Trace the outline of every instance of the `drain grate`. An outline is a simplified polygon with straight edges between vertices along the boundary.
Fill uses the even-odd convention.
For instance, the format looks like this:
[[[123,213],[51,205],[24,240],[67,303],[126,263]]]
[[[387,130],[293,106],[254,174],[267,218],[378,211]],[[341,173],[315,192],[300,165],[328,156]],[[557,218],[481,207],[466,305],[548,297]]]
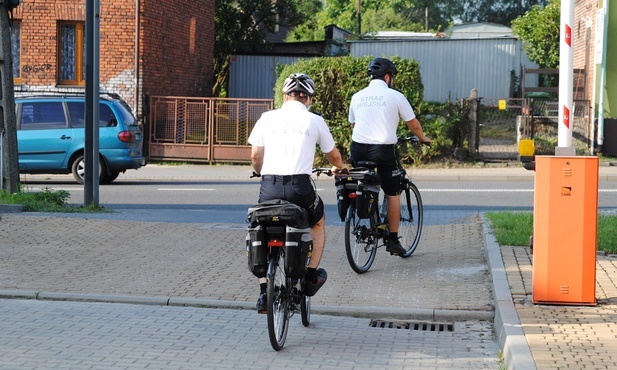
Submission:
[[[445,332],[454,332],[454,324],[450,323],[419,322],[392,321],[378,320],[371,320],[369,327],[381,328],[396,329],[407,329],[417,331]]]

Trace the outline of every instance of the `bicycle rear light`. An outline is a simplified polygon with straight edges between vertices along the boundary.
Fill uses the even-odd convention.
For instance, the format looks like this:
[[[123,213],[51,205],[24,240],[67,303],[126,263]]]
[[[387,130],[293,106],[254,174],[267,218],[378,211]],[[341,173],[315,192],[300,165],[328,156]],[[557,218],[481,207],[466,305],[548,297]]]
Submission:
[[[283,247],[284,243],[284,241],[274,239],[276,240],[269,240],[268,242],[268,246],[271,247]]]

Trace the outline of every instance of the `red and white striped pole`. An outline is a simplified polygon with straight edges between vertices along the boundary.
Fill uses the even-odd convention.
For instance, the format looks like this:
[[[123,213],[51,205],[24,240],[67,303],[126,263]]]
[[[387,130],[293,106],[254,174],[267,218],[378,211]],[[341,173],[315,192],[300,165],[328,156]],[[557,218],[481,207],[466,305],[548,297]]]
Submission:
[[[562,0],[561,5],[560,28],[560,53],[559,76],[559,113],[558,136],[558,148],[556,148],[556,154],[574,155],[575,151],[572,145],[573,113],[573,44],[574,0]]]

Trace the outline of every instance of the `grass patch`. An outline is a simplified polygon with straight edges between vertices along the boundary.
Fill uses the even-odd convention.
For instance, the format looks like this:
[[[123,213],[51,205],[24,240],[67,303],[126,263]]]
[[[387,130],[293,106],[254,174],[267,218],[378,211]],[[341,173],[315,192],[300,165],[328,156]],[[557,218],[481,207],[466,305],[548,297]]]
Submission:
[[[493,232],[499,244],[502,245],[518,246],[529,245],[530,237],[533,232],[533,213],[529,212],[502,212],[490,212],[486,213],[487,218],[492,222]]]
[[[486,216],[492,222],[493,232],[499,245],[521,246],[525,246],[529,245],[530,237],[533,233],[533,212],[520,212],[504,211],[502,212],[487,212]],[[617,215],[599,214],[598,221],[597,250],[612,254],[617,254],[617,238],[614,236],[617,235]]]
[[[11,194],[4,190],[0,190],[0,204],[17,204],[22,205],[24,212],[52,212],[75,213],[88,213],[111,212],[101,207],[90,206],[86,207],[82,206],[78,207],[67,204],[67,200],[70,196],[70,193],[64,190],[54,191],[46,187],[42,192],[25,192],[21,191],[16,193]]]

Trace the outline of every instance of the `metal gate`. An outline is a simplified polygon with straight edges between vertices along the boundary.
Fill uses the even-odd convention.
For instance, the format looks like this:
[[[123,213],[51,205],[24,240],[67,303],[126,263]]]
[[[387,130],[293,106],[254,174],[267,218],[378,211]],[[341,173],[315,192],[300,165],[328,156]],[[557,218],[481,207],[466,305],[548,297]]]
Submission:
[[[250,152],[251,148],[247,141],[249,134],[262,113],[273,108],[273,101],[269,99],[236,99],[154,96],[149,99],[148,142],[148,158],[159,160],[185,160],[193,162],[250,162]]]
[[[517,160],[518,144],[517,127],[520,127],[520,121],[524,119],[523,111],[524,99],[519,99],[511,98],[507,99],[489,98],[480,98],[480,103],[478,107],[478,125],[477,156],[479,160],[489,161],[493,160],[498,161]]]
[[[518,143],[520,139],[530,138],[534,140],[536,154],[554,155],[558,139],[558,99],[516,98],[501,99],[497,98],[479,98],[477,118],[478,136],[476,143],[477,159],[487,161],[505,161],[516,160],[518,155]],[[591,135],[590,102],[586,100],[574,100],[573,105],[574,109],[572,122],[573,126],[573,147],[580,153],[586,152],[589,147]]]

